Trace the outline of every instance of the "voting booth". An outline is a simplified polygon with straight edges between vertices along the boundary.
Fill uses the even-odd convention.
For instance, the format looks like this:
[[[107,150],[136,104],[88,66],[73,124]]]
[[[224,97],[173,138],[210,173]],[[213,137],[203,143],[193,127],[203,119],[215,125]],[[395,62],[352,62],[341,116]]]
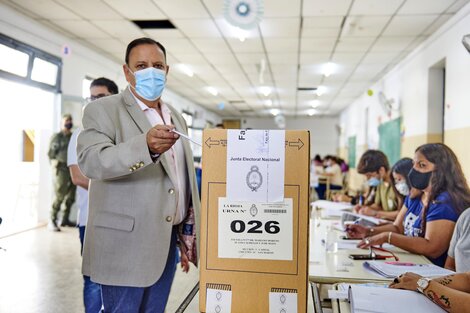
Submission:
[[[307,312],[309,204],[309,188],[310,140],[308,131],[258,130],[231,130],[213,129],[204,131],[203,138],[202,208],[201,213],[200,264],[200,291],[199,308],[201,312],[212,313],[230,312],[235,313],[260,312]]]

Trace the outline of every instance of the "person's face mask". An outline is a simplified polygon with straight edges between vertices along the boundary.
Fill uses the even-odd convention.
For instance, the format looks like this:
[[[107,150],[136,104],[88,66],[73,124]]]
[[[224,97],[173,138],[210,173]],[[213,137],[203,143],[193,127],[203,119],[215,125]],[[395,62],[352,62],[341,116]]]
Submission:
[[[73,125],[73,123],[71,122],[66,122],[64,125],[65,128],[69,130],[72,129]]]
[[[432,171],[422,173],[412,168],[408,174],[408,178],[410,179],[411,187],[415,188],[419,190],[425,190],[429,185],[430,180],[432,175]]]
[[[371,187],[377,187],[381,182],[381,180],[379,178],[375,177],[370,177],[372,178],[368,179],[368,185]]]
[[[165,87],[166,79],[166,72],[162,70],[157,69],[153,67],[150,67],[145,69],[137,71],[134,74],[129,68],[129,70],[135,77],[135,87],[131,86],[137,93],[141,97],[149,101],[154,101],[158,99],[161,95]]]
[[[408,196],[410,191],[408,186],[406,182],[404,181],[402,181],[397,183],[396,182],[395,186],[397,190],[400,194],[404,196]]]

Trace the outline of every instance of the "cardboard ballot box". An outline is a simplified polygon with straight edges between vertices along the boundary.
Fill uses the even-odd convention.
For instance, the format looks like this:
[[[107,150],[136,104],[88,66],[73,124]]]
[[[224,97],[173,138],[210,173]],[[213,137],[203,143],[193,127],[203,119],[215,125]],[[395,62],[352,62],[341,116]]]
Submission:
[[[307,312],[309,204],[309,188],[310,140],[308,131],[285,131],[284,145],[285,149],[283,202],[270,203],[241,201],[226,198],[227,186],[227,130],[214,129],[204,131],[203,137],[202,174],[202,197],[200,254],[200,312],[206,312],[206,300],[216,290],[217,299],[209,303],[220,301],[226,291],[231,292],[231,313],[283,312]],[[251,187],[253,192],[268,179],[275,180],[280,177],[262,177],[257,173],[257,169],[254,165],[251,172],[246,173],[246,180],[240,181],[240,188]],[[227,312],[218,308],[214,310],[208,308],[207,312]],[[244,158],[248,163],[257,158]]]

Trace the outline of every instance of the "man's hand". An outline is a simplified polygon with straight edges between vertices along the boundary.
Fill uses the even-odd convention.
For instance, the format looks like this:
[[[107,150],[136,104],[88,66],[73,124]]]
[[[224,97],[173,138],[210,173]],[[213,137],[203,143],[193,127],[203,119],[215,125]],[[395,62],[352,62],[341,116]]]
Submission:
[[[179,138],[179,135],[169,131],[174,130],[175,126],[163,125],[156,125],[147,132],[146,138],[149,149],[152,153],[157,153],[161,154],[165,152],[171,148]]]
[[[189,261],[189,260],[186,254],[182,251],[181,252],[181,256],[180,260],[181,264],[181,269],[182,267],[183,272],[188,273],[190,268]]]

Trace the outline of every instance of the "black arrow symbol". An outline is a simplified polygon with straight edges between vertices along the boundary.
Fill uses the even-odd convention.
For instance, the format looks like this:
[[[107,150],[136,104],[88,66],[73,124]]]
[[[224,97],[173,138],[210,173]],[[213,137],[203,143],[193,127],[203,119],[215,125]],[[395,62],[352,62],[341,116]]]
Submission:
[[[211,140],[211,137],[209,137],[205,142],[206,145],[210,148],[211,148],[211,146],[215,145],[219,145],[220,143],[220,141],[218,140]]]
[[[298,138],[298,141],[294,142],[289,142],[289,146],[295,147],[299,147],[298,148],[299,151],[304,145],[304,143],[300,140],[302,139]]]

